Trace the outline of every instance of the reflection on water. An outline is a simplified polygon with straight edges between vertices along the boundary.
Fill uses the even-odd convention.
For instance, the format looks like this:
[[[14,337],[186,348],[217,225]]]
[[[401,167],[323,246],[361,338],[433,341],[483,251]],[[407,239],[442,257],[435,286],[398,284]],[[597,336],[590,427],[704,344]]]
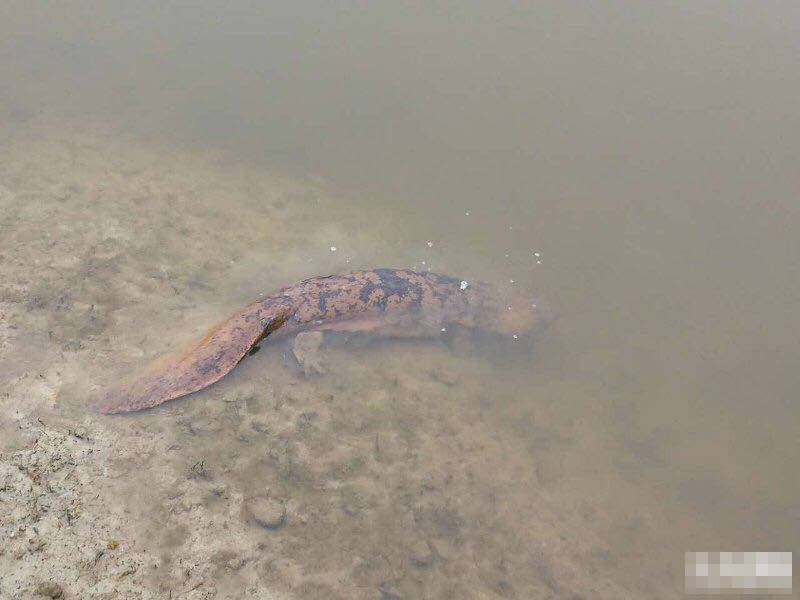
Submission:
[[[189,597],[407,598],[424,597],[673,597],[683,590],[683,552],[705,550],[790,550],[800,534],[796,520],[798,485],[789,460],[798,454],[797,369],[798,203],[796,79],[797,22],[790,11],[726,2],[693,7],[647,7],[615,2],[600,8],[572,3],[524,6],[463,4],[415,11],[399,7],[304,7],[107,5],[103,10],[44,15],[25,5],[0,19],[0,94],[0,432],[1,500],[16,507],[0,519],[0,539],[12,550],[0,556],[0,593],[54,578],[74,596],[118,592]],[[124,417],[86,416],[87,401],[122,375],[182,344],[250,300],[308,276],[378,266],[428,269],[547,299],[560,318],[531,345],[506,340],[384,341],[339,338],[322,349],[326,375],[304,377],[285,343],[268,343],[215,387],[148,412]],[[26,486],[54,495],[50,513],[31,509]],[[85,562],[58,547],[85,547]]]

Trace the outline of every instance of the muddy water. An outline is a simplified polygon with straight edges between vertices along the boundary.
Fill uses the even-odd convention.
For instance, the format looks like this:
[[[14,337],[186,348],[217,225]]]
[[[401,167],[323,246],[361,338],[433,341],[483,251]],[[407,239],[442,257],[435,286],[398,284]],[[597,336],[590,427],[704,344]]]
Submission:
[[[392,9],[361,5],[285,8],[107,5],[104,9],[47,14],[23,5],[4,14],[0,34],[0,105],[0,436],[0,500],[12,507],[0,521],[0,596],[24,597],[43,581],[56,581],[70,597],[143,597],[410,598],[675,597],[683,591],[683,552],[697,550],[791,550],[800,536],[794,457],[798,456],[798,236],[800,224],[795,60],[800,19],[790,3],[758,7],[743,2],[657,8],[616,2],[600,7],[572,3]],[[157,355],[174,350],[237,307],[306,276],[379,266],[428,269],[544,296],[560,317],[534,344],[474,338],[451,348],[437,341],[333,340],[324,350],[326,376],[302,377],[285,345],[267,343],[218,386],[151,411],[123,417],[92,416],[85,406],[108,385]]]

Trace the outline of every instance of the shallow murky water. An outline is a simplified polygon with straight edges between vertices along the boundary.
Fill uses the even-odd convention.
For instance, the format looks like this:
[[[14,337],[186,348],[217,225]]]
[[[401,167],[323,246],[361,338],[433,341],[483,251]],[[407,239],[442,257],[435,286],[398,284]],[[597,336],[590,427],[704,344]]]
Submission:
[[[791,3],[756,6],[744,2],[654,7],[634,3],[409,7],[352,5],[268,8],[238,2],[222,7],[178,3],[46,11],[21,4],[0,18],[0,290],[0,498],[6,505],[0,531],[0,597],[28,597],[42,581],[56,581],[70,597],[295,598],[418,598],[675,597],[683,592],[683,552],[701,550],[792,550],[800,534],[794,460],[800,450],[797,402],[800,191],[796,60],[800,19]],[[478,339],[451,347],[438,341],[335,339],[324,348],[325,376],[303,377],[284,343],[267,344],[215,387],[144,413],[108,418],[88,413],[87,403],[120,377],[181,345],[250,300],[308,276],[379,266],[410,267],[475,279],[546,298],[560,317],[535,343]]]

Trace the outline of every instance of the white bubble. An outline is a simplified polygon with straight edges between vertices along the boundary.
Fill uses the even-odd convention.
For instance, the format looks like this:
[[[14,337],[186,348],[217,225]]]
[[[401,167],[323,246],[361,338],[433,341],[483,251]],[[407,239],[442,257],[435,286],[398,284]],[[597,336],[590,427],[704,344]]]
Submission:
[[[465,216],[470,216],[470,211],[466,211],[465,214]]]
[[[460,290],[466,290],[469,284],[467,281],[463,280],[460,283]]]
[[[442,332],[446,332],[448,330],[444,327],[442,327],[440,331]]]
[[[514,285],[515,281],[514,279],[510,279],[509,281],[512,285],[513,283]]]
[[[518,340],[518,336],[517,334],[513,334],[512,338],[516,340],[517,338]]]
[[[337,251],[337,247],[335,246],[330,246],[330,250],[331,252],[335,252]]]
[[[428,241],[427,244],[428,247],[432,247],[433,246],[433,242],[432,241]]]

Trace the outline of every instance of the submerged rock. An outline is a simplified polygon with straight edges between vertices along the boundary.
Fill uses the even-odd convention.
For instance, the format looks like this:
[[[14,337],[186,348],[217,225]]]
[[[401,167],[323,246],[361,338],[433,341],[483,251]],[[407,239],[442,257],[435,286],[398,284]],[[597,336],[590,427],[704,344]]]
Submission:
[[[272,498],[263,496],[252,499],[248,502],[247,507],[249,512],[255,521],[261,526],[268,529],[277,529],[285,524],[286,516],[286,508],[284,504]]]
[[[422,539],[417,539],[410,548],[410,558],[413,565],[421,568],[429,566],[433,562],[434,556],[428,543]]]
[[[42,582],[36,587],[35,592],[38,595],[50,598],[61,598],[63,594],[63,590],[59,584],[52,582]]]

